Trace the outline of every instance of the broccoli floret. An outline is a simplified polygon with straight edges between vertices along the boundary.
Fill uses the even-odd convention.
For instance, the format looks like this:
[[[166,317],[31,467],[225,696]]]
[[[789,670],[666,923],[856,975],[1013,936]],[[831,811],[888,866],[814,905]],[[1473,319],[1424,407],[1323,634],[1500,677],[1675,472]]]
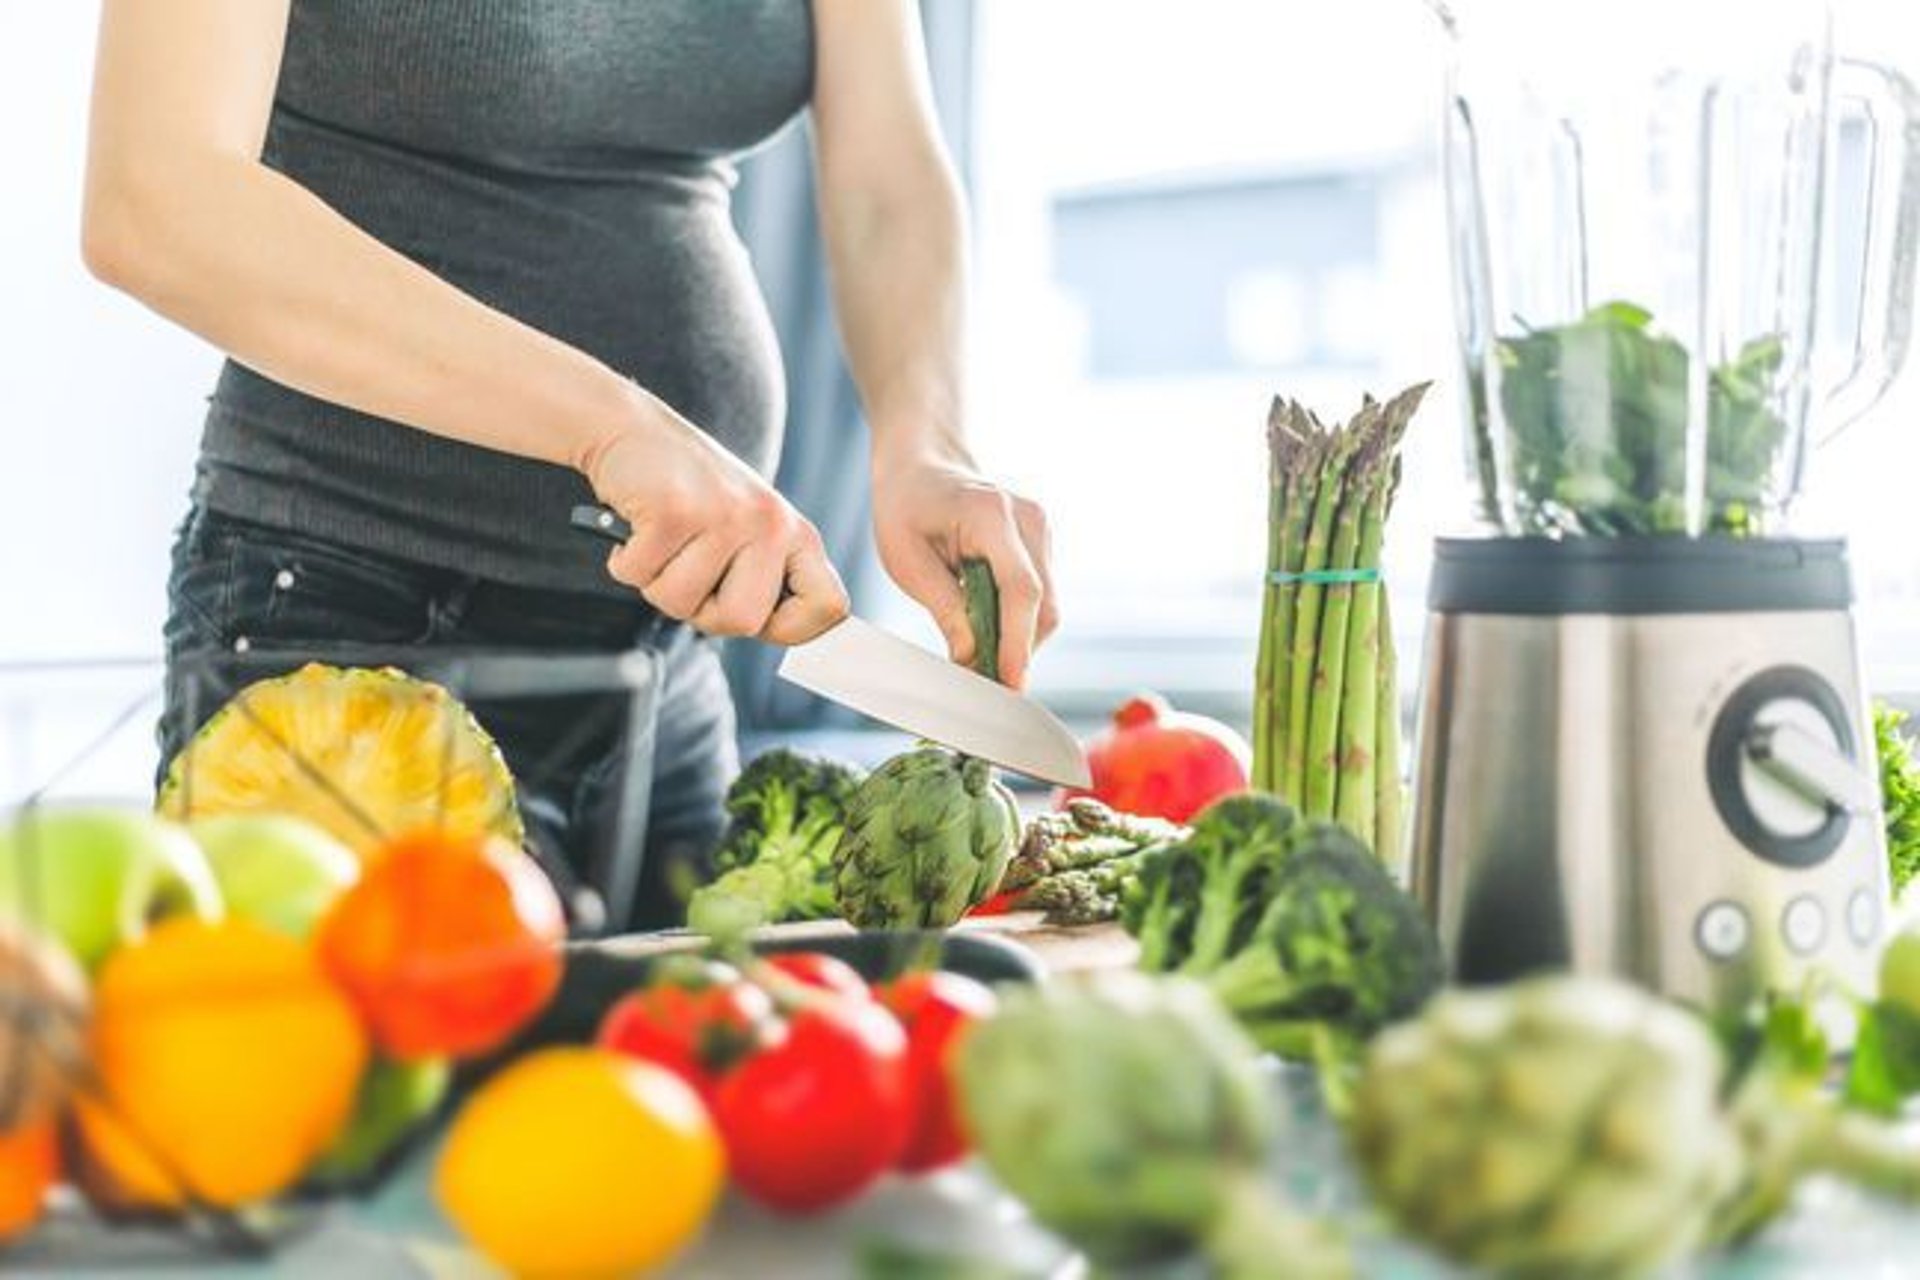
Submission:
[[[1222,800],[1198,816],[1189,839],[1147,853],[1123,897],[1122,923],[1141,945],[1140,966],[1149,971],[1178,971],[1209,983],[1264,1047],[1287,1056],[1311,1056],[1315,1042],[1330,1036],[1337,1045],[1356,1045],[1382,1026],[1417,1009],[1441,982],[1442,966],[1437,939],[1416,904],[1356,837],[1332,823],[1302,823],[1288,806],[1271,796],[1248,794]]]
[[[1187,841],[1152,849],[1143,858],[1134,879],[1124,889],[1121,905],[1122,926],[1141,944],[1140,967],[1151,973],[1174,968],[1189,953],[1197,921],[1204,876],[1201,862],[1191,854]]]
[[[865,776],[857,767],[819,755],[788,748],[774,748],[755,757],[734,781],[724,801],[730,824],[711,860],[720,877],[695,891],[688,903],[688,925],[701,932],[731,934],[763,924],[792,919],[830,918],[835,914],[832,856],[843,827],[849,802]]]
[[[1247,793],[1219,801],[1199,815],[1187,845],[1203,865],[1202,895],[1191,947],[1180,967],[1204,972],[1217,966],[1252,937],[1271,892],[1274,878],[1291,854],[1296,818],[1293,810],[1270,795]]]
[[[1211,971],[1199,974],[1264,1047],[1285,1056],[1308,1056],[1315,1035],[1324,1029],[1338,1041],[1361,1042],[1385,1025],[1414,1013],[1439,986],[1444,972],[1436,938],[1415,903],[1392,880],[1373,855],[1339,827],[1317,830],[1310,846],[1297,849],[1276,882],[1252,939]]]

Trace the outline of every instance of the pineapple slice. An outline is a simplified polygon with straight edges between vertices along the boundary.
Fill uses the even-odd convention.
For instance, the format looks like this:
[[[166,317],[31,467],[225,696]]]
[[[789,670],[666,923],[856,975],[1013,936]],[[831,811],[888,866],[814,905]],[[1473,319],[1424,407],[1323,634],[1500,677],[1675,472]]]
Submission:
[[[512,777],[496,744],[461,703],[440,686],[392,668],[344,668],[312,662],[291,674],[247,685],[203,726],[171,761],[157,801],[160,812],[181,822],[231,813],[289,813],[316,823],[365,857],[389,839],[410,830],[431,826],[456,833],[492,832],[522,845],[524,838]]]

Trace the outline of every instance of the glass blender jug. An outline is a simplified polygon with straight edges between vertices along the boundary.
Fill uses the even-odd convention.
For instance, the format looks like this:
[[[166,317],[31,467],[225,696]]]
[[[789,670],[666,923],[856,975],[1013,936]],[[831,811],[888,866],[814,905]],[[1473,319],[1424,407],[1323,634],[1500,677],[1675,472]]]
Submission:
[[[1811,425],[1825,433],[1858,418],[1883,395],[1906,355],[1912,308],[1920,142],[1914,93],[1902,77],[1882,67],[1834,58],[1829,5],[1799,0],[1764,7],[1724,0],[1566,5],[1513,0],[1458,0],[1434,6],[1453,37],[1444,155],[1458,332],[1465,373],[1469,460],[1480,517],[1495,533],[1557,537],[1774,533],[1801,483]],[[1849,359],[1816,359],[1833,341],[1816,331],[1817,300],[1833,222],[1829,198],[1840,104],[1853,102],[1871,127],[1859,328]]]
[[[1457,982],[1505,981],[1541,968],[1616,975],[1709,1007],[1792,986],[1817,971],[1869,991],[1891,907],[1870,726],[1853,625],[1851,576],[1842,542],[1778,536],[1804,470],[1810,435],[1854,420],[1884,393],[1906,355],[1916,258],[1916,95],[1895,72],[1836,59],[1825,3],[1619,0],[1606,5],[1463,0],[1442,11],[1455,39],[1445,119],[1445,167],[1470,466],[1484,529],[1435,543],[1418,721],[1409,857],[1414,891],[1431,912]],[[1865,215],[1832,216],[1837,124],[1847,102],[1867,123]],[[1821,329],[1821,283],[1838,257],[1856,258],[1862,315],[1851,344]],[[1859,237],[1843,254],[1833,231],[1844,220]]]

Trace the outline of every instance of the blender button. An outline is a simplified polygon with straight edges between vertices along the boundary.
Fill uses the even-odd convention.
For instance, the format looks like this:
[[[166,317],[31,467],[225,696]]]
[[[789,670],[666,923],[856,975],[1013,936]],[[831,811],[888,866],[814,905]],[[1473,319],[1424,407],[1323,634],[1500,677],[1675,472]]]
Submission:
[[[1720,901],[1711,904],[1700,913],[1696,925],[1696,938],[1699,946],[1711,959],[1728,960],[1740,955],[1746,948],[1750,939],[1750,923],[1746,911],[1738,904],[1728,901]]]
[[[1815,950],[1824,942],[1826,931],[1826,920],[1824,911],[1817,900],[1809,896],[1800,896],[1791,901],[1782,916],[1782,929],[1786,942],[1792,950],[1804,954]]]
[[[1847,918],[1849,932],[1857,945],[1866,946],[1873,942],[1879,932],[1880,912],[1879,901],[1873,890],[1862,888],[1855,891],[1849,899]]]

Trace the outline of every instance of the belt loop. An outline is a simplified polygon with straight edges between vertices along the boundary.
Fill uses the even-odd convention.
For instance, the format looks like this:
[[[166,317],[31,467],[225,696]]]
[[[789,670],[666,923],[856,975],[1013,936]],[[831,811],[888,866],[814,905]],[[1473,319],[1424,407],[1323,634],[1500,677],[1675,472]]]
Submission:
[[[431,598],[429,606],[429,638],[433,640],[448,640],[462,625],[467,612],[476,580],[468,577],[457,577],[450,582],[446,591]]]

